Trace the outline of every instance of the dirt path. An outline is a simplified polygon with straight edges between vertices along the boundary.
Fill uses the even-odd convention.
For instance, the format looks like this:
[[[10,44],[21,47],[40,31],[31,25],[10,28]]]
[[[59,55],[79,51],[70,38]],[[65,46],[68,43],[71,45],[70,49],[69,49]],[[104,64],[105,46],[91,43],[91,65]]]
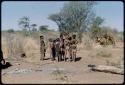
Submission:
[[[90,51],[85,50],[81,49],[83,50],[78,51],[77,57],[78,55],[78,61],[74,62],[67,62],[61,61],[63,62],[51,61],[50,59],[43,61],[35,63],[30,63],[18,61],[14,62],[14,61],[12,62],[13,66],[12,66],[7,69],[2,70],[2,82],[5,83],[33,83],[37,84],[46,83],[85,83],[83,84],[88,83],[122,83],[123,81],[123,75],[114,74],[99,72],[93,72],[89,70],[88,65],[89,64],[105,64],[105,61],[102,59],[92,58],[87,56],[90,54]],[[48,54],[46,58],[49,58]]]

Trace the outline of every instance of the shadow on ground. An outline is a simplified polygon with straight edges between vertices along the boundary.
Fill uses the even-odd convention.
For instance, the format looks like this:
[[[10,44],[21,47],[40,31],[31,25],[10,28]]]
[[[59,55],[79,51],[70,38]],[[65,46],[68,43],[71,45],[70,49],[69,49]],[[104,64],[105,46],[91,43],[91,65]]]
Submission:
[[[4,65],[1,64],[1,69],[5,69],[13,65],[9,63],[11,62],[6,62],[6,64]]]
[[[76,61],[80,61],[81,59],[81,57],[76,57]]]
[[[1,51],[0,63],[0,67],[1,69],[5,69],[11,66],[13,65],[9,63],[11,62],[6,62],[4,58],[3,57],[3,52]]]
[[[43,60],[49,60],[51,58],[46,58]]]

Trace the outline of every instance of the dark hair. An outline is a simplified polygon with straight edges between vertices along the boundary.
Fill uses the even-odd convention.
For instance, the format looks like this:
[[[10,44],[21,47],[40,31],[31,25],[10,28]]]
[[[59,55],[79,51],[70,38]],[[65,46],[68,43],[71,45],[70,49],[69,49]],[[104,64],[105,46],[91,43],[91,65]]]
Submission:
[[[71,40],[73,38],[69,37],[68,40]]]
[[[44,39],[44,37],[42,36],[40,36],[40,39]]]
[[[56,41],[60,41],[59,37],[58,39],[57,37]]]
[[[72,37],[73,37],[74,40],[76,37],[75,33]]]
[[[53,43],[57,42],[55,41],[57,40],[53,40]]]

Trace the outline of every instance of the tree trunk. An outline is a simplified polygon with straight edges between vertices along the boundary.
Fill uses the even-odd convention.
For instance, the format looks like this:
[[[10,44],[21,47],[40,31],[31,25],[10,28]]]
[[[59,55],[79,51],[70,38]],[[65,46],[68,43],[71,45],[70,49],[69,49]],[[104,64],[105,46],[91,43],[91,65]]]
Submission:
[[[114,66],[110,66],[100,65],[96,66],[96,65],[90,68],[92,69],[90,70],[95,71],[106,72],[118,74],[124,75],[124,69],[122,68],[118,68]]]

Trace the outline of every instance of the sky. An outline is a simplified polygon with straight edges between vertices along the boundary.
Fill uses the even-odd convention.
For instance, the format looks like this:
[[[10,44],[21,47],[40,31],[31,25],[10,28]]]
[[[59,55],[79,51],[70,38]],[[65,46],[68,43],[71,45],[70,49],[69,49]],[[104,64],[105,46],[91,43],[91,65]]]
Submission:
[[[2,2],[2,11],[1,15],[2,27],[1,26],[2,30],[12,29],[11,28],[15,30],[19,30],[22,28],[19,28],[18,23],[19,19],[23,17],[23,16],[27,16],[30,17],[31,22],[29,23],[33,24],[37,24],[38,27],[42,25],[48,25],[50,29],[54,29],[57,30],[58,26],[57,27],[56,23],[48,19],[49,15],[53,14],[58,13],[63,6],[65,2],[63,1],[6,1]],[[119,1],[99,1],[97,5],[94,7],[94,11],[97,16],[101,16],[100,17],[105,19],[105,22],[103,24],[104,26],[108,26],[114,28],[115,28],[120,31],[123,31],[123,18],[124,20],[123,14],[124,16],[123,7],[123,3]]]

